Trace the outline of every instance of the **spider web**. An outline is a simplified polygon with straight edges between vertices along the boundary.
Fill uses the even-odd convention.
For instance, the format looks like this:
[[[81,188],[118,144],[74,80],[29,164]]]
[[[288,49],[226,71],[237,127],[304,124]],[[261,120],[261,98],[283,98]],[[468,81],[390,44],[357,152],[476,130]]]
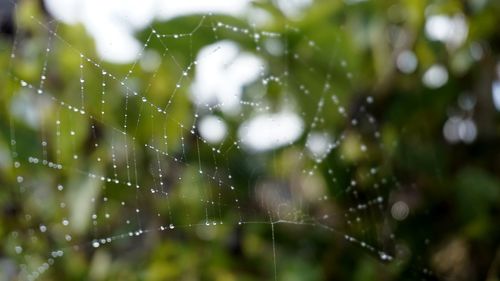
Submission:
[[[218,233],[260,226],[267,228],[271,246],[272,264],[260,264],[276,279],[280,278],[280,239],[301,228],[306,239],[320,232],[323,239],[343,240],[384,262],[393,261],[393,236],[388,222],[387,193],[398,186],[397,181],[378,160],[385,153],[376,119],[370,112],[370,105],[376,101],[370,96],[361,96],[357,102],[348,102],[354,74],[349,72],[349,64],[334,50],[324,50],[321,44],[288,23],[268,31],[253,24],[208,14],[189,18],[192,25],[179,27],[183,31],[169,32],[177,25],[152,25],[139,35],[144,43],[137,59],[126,70],[99,60],[87,47],[88,42],[71,33],[69,27],[32,16],[27,25],[39,34],[33,38],[26,38],[21,25],[12,49],[10,75],[12,94],[9,107],[12,162],[17,188],[13,189],[13,198],[27,203],[16,228],[11,229],[12,249],[19,262],[21,278],[29,280],[37,280],[63,259],[70,259],[75,252],[91,253],[103,247],[118,252],[157,236],[168,240],[185,233],[188,244],[194,233],[206,238]],[[249,53],[258,58],[261,64],[256,78],[245,86],[236,106],[236,113],[225,110],[226,104],[216,99],[203,100],[194,93],[198,67],[224,51],[224,41],[240,46],[236,54]],[[260,116],[272,116],[264,120],[280,127],[276,113],[294,112],[303,122],[299,138],[283,141],[279,137],[271,142],[271,148],[261,150],[249,148],[249,140],[260,132],[248,130],[252,135],[239,133],[251,119]],[[225,136],[218,142],[208,141],[200,131],[200,123],[207,115],[226,125]],[[319,57],[330,58],[323,69],[312,63]],[[21,71],[24,65],[31,65],[35,75]],[[154,70],[146,69],[148,56]],[[280,51],[273,53],[272,46],[281,46]],[[342,43],[339,35],[331,39]],[[34,46],[47,45],[41,51]],[[402,216],[409,210],[402,206]]]

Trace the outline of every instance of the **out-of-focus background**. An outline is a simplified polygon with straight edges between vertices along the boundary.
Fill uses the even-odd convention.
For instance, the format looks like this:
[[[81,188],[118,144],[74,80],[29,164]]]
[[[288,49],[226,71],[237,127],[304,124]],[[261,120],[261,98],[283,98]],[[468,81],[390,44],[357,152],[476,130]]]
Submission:
[[[500,280],[500,2],[495,0],[391,1],[351,0],[337,1],[307,0],[169,1],[149,0],[135,1],[1,0],[0,9],[0,280]]]

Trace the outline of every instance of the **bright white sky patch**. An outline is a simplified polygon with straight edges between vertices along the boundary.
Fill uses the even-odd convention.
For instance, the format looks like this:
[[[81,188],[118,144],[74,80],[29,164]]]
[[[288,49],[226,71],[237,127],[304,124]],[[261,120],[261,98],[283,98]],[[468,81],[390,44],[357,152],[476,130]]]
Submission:
[[[30,126],[35,129],[39,127],[41,118],[40,115],[41,111],[39,110],[40,106],[35,99],[30,98],[29,94],[23,88],[20,92],[15,95],[11,102],[10,108],[12,116],[24,121],[24,123]]]
[[[211,12],[236,16],[240,16],[249,8],[250,0],[213,0],[209,1],[201,0],[177,1],[142,0],[108,0],[104,1],[94,0],[44,0],[48,11],[57,19],[69,24],[82,23],[95,40],[98,53],[104,59],[116,63],[129,63],[136,59],[141,47],[139,42],[133,35],[135,31],[143,29],[155,19],[166,20],[173,18],[192,14],[207,13]]]
[[[434,15],[427,17],[425,28],[426,34],[428,38],[432,40],[444,42],[453,47],[457,47],[463,44],[468,34],[468,26],[464,16],[462,14],[458,14],[452,17],[444,15]]]
[[[202,118],[199,123],[198,126],[199,131],[202,138],[213,144],[219,143],[223,140],[227,133],[227,126],[223,120],[215,116],[210,115]]]
[[[274,149],[283,146],[291,144],[299,138],[304,130],[303,121],[297,114],[290,112],[280,112],[282,113],[270,114],[265,114],[259,115],[242,124],[238,131],[239,138],[244,146],[249,149],[255,151],[264,151]]]
[[[494,105],[498,112],[499,110],[500,112],[500,81],[498,80],[496,81],[494,81],[492,85],[492,93]]]
[[[204,14],[209,12],[236,15],[241,15],[249,8],[250,0],[209,0],[211,1],[203,0],[189,0],[187,1],[158,1],[158,10],[157,14],[160,19],[168,19],[180,16],[194,14]]]
[[[312,4],[312,0],[278,0],[277,3],[280,9],[289,17],[296,17],[300,16],[304,9],[308,7]]]
[[[45,5],[47,9],[55,18],[68,24],[75,24],[79,22],[81,18],[81,7],[85,5],[84,1],[67,0],[45,0]]]
[[[472,143],[476,139],[477,133],[477,129],[476,125],[472,119],[463,119],[459,117],[455,116],[448,119],[445,124],[443,128],[443,133],[446,140],[450,143],[456,143],[460,141],[467,143]]]
[[[306,146],[309,151],[314,158],[320,160],[326,157],[328,153],[331,149],[332,147],[331,140],[330,136],[326,133],[324,133],[315,132],[309,134],[306,144]]]
[[[405,50],[399,54],[396,61],[396,65],[398,69],[402,72],[407,74],[411,73],[415,71],[417,67],[418,61],[416,56],[413,52],[409,50]]]
[[[97,51],[102,58],[111,62],[118,63],[127,63],[136,59],[141,47],[139,42],[134,38],[133,33],[137,30],[144,28],[154,19],[156,11],[157,4],[155,0],[109,0],[105,1],[91,0],[82,1],[74,0],[45,0],[48,11],[57,19],[70,24],[74,24],[81,22],[87,30],[95,39]]]
[[[422,78],[422,82],[428,87],[432,89],[440,88],[441,87],[445,85],[448,80],[448,72],[444,66],[439,64],[435,64],[430,67],[424,74]]]
[[[259,58],[253,54],[240,51],[238,45],[231,41],[221,41],[204,48],[200,51],[197,60],[197,64],[195,78],[192,88],[194,102],[199,105],[207,105],[220,104],[223,111],[230,114],[238,113],[240,108],[240,103],[242,92],[242,87],[247,84],[256,80],[263,69],[264,62]]]

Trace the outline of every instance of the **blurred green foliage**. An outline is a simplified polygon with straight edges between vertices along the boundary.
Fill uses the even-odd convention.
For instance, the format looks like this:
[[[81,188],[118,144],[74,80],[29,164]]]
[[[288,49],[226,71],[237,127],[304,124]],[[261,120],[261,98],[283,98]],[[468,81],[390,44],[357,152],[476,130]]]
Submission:
[[[37,1],[19,1],[15,9],[16,35],[0,37],[0,133],[0,238],[0,280],[23,280],[53,258],[39,280],[260,280],[342,280],[500,280],[500,149],[500,115],[493,105],[491,84],[498,76],[500,37],[500,2],[494,0],[400,1],[317,1],[296,18],[290,19],[271,1],[255,1],[252,8],[268,14],[270,20],[258,28],[246,20],[220,15],[193,15],[151,25],[160,34],[188,34],[202,22],[202,26],[191,37],[148,41],[148,48],[161,54],[161,66],[153,73],[135,66],[125,88],[120,82],[133,65],[114,65],[98,59],[93,42],[82,26],[69,26],[53,21]],[[189,98],[196,65],[177,89],[176,85],[201,48],[222,39],[236,41],[243,50],[260,56],[267,64],[265,77],[279,77],[282,83],[257,81],[244,87],[244,100],[269,105],[272,113],[291,107],[303,117],[307,130],[296,143],[270,152],[250,153],[226,141],[220,155],[189,130],[197,110]],[[429,39],[425,31],[426,19],[437,14],[463,17],[468,27],[467,38],[459,47]],[[443,126],[452,115],[472,119],[477,127],[477,138],[471,143],[449,144],[443,135]],[[321,164],[311,160],[304,148],[309,132],[326,131],[340,142]],[[285,52],[275,56],[242,30],[277,32]],[[228,115],[216,109],[211,111],[225,120],[229,127],[227,139],[236,141],[238,127],[248,118],[257,114],[259,107],[244,107],[241,115]],[[435,63],[443,64],[450,75],[445,85],[436,89],[425,87],[421,77]],[[419,65],[412,73],[402,73],[397,67],[398,55],[406,49],[415,53]],[[138,170],[131,187],[89,178],[89,173],[122,179],[130,178],[129,157]],[[409,207],[409,217],[399,222],[390,214],[394,203],[403,200]],[[43,157],[65,166],[60,170],[30,163],[29,157]],[[159,147],[163,138],[168,139],[167,156],[144,147],[144,143]],[[152,194],[148,189],[158,187],[160,179],[168,186],[168,196]],[[45,95],[36,95],[43,67],[46,66]],[[384,201],[365,210],[351,210],[380,196]],[[465,110],[459,106],[464,96],[475,101],[472,109]],[[151,27],[136,34],[144,44],[151,35]],[[224,28],[214,29],[219,22],[241,29],[237,32]],[[147,104],[132,96],[135,90],[148,97]],[[382,251],[395,258],[389,262],[380,261]],[[86,109],[83,115],[68,109],[68,105]],[[218,184],[219,178],[226,178],[231,175],[230,184]],[[162,224],[166,229],[172,220],[176,228],[156,231]],[[84,79],[84,98],[82,102],[80,79]],[[126,138],[122,133],[124,122],[129,124]],[[41,138],[49,141],[46,150],[40,144]],[[167,109],[168,114],[157,113],[155,107]],[[164,178],[157,179],[159,166],[163,169]],[[29,82],[33,89],[21,86],[21,80]],[[51,50],[48,56],[45,48],[51,39]],[[102,95],[102,81],[106,80],[106,93]],[[362,242],[349,242],[345,234]],[[101,74],[104,69],[118,79]],[[345,116],[339,113],[339,106],[345,107]],[[65,255],[58,257],[57,249],[63,249]],[[105,244],[95,250],[93,242]],[[368,150],[364,153],[358,148],[363,144]],[[287,214],[278,213],[284,204]],[[198,175],[201,168],[209,175]],[[375,168],[376,175],[366,176]]]

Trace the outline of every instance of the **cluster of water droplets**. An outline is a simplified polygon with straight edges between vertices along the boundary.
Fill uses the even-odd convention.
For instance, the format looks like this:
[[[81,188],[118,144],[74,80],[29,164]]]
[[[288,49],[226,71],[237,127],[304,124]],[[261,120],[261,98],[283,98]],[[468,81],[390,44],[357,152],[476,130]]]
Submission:
[[[269,224],[273,230],[273,250],[275,246],[274,226],[281,224],[293,224],[322,229],[343,235],[345,240],[375,254],[383,261],[392,261],[394,257],[378,247],[349,234],[349,228],[341,230],[327,224],[332,214],[324,213],[317,217],[294,205],[283,214],[271,207],[272,203],[283,203],[284,198],[267,196],[269,219],[264,215],[260,220],[246,219],[245,214],[259,212],[244,209],[240,189],[245,188],[234,185],[232,171],[225,171],[220,164],[226,161],[230,151],[235,150],[244,155],[252,154],[243,147],[246,140],[234,134],[225,134],[219,143],[211,142],[200,133],[199,121],[207,115],[219,114],[225,106],[223,102],[199,103],[193,101],[193,112],[189,121],[178,120],[171,114],[181,90],[190,89],[190,78],[204,58],[193,58],[185,67],[177,63],[165,40],[191,40],[202,30],[210,29],[216,38],[224,31],[246,36],[254,42],[255,54],[264,54],[267,42],[284,39],[281,33],[258,30],[255,26],[240,27],[214,20],[208,15],[202,17],[196,27],[189,33],[163,34],[152,27],[138,59],[123,78],[114,74],[100,62],[81,51],[62,37],[53,26],[48,26],[35,18],[31,19],[48,33],[48,42],[38,83],[13,76],[21,90],[35,96],[38,102],[50,104],[50,108],[55,111],[55,118],[47,118],[42,108],[36,109],[39,123],[36,127],[40,153],[27,155],[17,150],[18,136],[11,133],[12,158],[22,196],[28,197],[30,187],[24,185],[26,181],[35,182],[40,173],[29,175],[21,168],[28,164],[30,170],[42,165],[43,172],[57,180],[59,172],[83,176],[82,185],[90,189],[97,187],[93,194],[81,194],[82,204],[93,208],[86,211],[96,234],[92,241],[75,241],[71,228],[73,216],[68,209],[67,196],[59,196],[58,206],[65,216],[56,220],[36,225],[30,221],[31,214],[25,214],[26,221],[34,226],[27,232],[37,239],[44,239],[53,233],[62,231],[66,247],[51,251],[46,261],[34,268],[23,263],[22,268],[28,280],[34,280],[48,270],[55,260],[74,250],[104,247],[120,239],[131,239],[157,231],[189,231],[197,227],[216,227],[222,224],[243,225],[253,223]],[[355,130],[362,121],[372,125],[371,135],[377,140],[380,136],[375,119],[369,112],[369,106],[375,101],[372,96],[367,97],[355,114],[350,114],[333,87],[330,74],[326,74],[322,92],[317,101],[314,116],[303,116],[305,141],[298,157],[312,163],[301,171],[312,179],[325,168],[333,153],[342,161],[346,157],[340,148],[347,143],[350,131]],[[154,39],[164,47],[164,54],[158,57],[162,60],[171,59],[181,69],[174,85],[165,96],[166,102],[160,105],[148,96],[152,81],[142,89],[136,89],[131,81]],[[77,81],[79,104],[69,103],[63,95],[54,92],[47,83],[50,73],[52,49],[55,44],[60,48],[66,48],[79,60]],[[354,179],[344,187],[343,193],[351,197],[355,204],[347,208],[343,215],[346,225],[363,224],[367,209],[374,209],[384,214],[386,201],[379,187],[389,184],[387,178],[379,177],[377,167],[373,167],[363,176],[375,180],[371,187],[377,195],[368,199],[359,197],[358,182]],[[177,214],[172,214],[172,204],[184,198],[174,197],[171,186],[191,180],[198,181],[201,195],[197,198],[205,213],[203,218],[189,217],[193,223],[178,224],[174,221]],[[280,74],[268,74],[265,68],[259,68],[257,80],[265,87],[273,83],[288,87],[289,71],[286,67]],[[270,112],[271,108],[266,100],[241,100],[238,106],[251,109],[250,113],[243,111],[238,116],[243,120],[251,118],[252,114]],[[327,129],[325,108],[334,109],[347,126],[334,136]],[[139,162],[142,157],[151,157],[150,174],[153,182],[152,186],[145,186],[138,172],[143,170]],[[140,198],[147,196],[161,200],[167,205],[166,210],[151,210],[152,206],[142,205]],[[108,236],[100,236],[115,217],[130,230],[117,234],[111,229]],[[136,194],[131,202],[109,196],[106,191],[121,187],[121,192]],[[78,148],[77,142],[86,134],[95,152],[86,156]],[[143,211],[160,219],[162,225],[151,227],[142,220]],[[152,137],[143,144],[137,132],[147,126],[152,127]],[[341,171],[328,168],[324,179],[338,186],[337,175]],[[62,180],[52,188],[62,194],[76,191]],[[88,80],[95,73],[100,73],[99,92],[92,91]],[[307,85],[299,83],[296,90],[300,95],[315,97]],[[224,221],[221,208],[228,208],[235,213],[236,221]],[[361,140],[354,149],[366,155],[372,147]],[[306,39],[307,47],[315,53],[322,49],[314,40]],[[298,60],[302,59],[300,54],[284,49],[282,55]],[[317,194],[316,202],[329,202],[333,197],[328,194]],[[123,100],[119,116],[112,116],[114,103]],[[179,132],[176,140],[169,139],[166,126]],[[176,167],[178,171],[194,169],[197,173],[186,178],[185,173],[175,172]],[[14,247],[15,254],[24,255],[23,245],[19,244]],[[207,150],[214,156],[209,164],[202,155]],[[105,130],[107,137],[106,142],[99,139],[100,130]],[[108,169],[90,169],[92,165],[109,165]],[[342,68],[348,67],[345,60],[333,62]],[[131,119],[131,108],[140,108],[135,117]],[[295,139],[291,139],[280,146],[294,145]],[[90,124],[89,132],[85,131],[79,124]],[[180,143],[179,150],[171,149],[172,143]],[[22,129],[12,123],[12,133]],[[156,69],[150,76],[153,80],[160,69]],[[345,72],[346,79],[352,79],[352,73]],[[107,211],[117,204],[117,212]],[[121,93],[112,92],[117,85]],[[15,237],[20,231],[13,231]],[[15,47],[12,58],[16,57]]]

